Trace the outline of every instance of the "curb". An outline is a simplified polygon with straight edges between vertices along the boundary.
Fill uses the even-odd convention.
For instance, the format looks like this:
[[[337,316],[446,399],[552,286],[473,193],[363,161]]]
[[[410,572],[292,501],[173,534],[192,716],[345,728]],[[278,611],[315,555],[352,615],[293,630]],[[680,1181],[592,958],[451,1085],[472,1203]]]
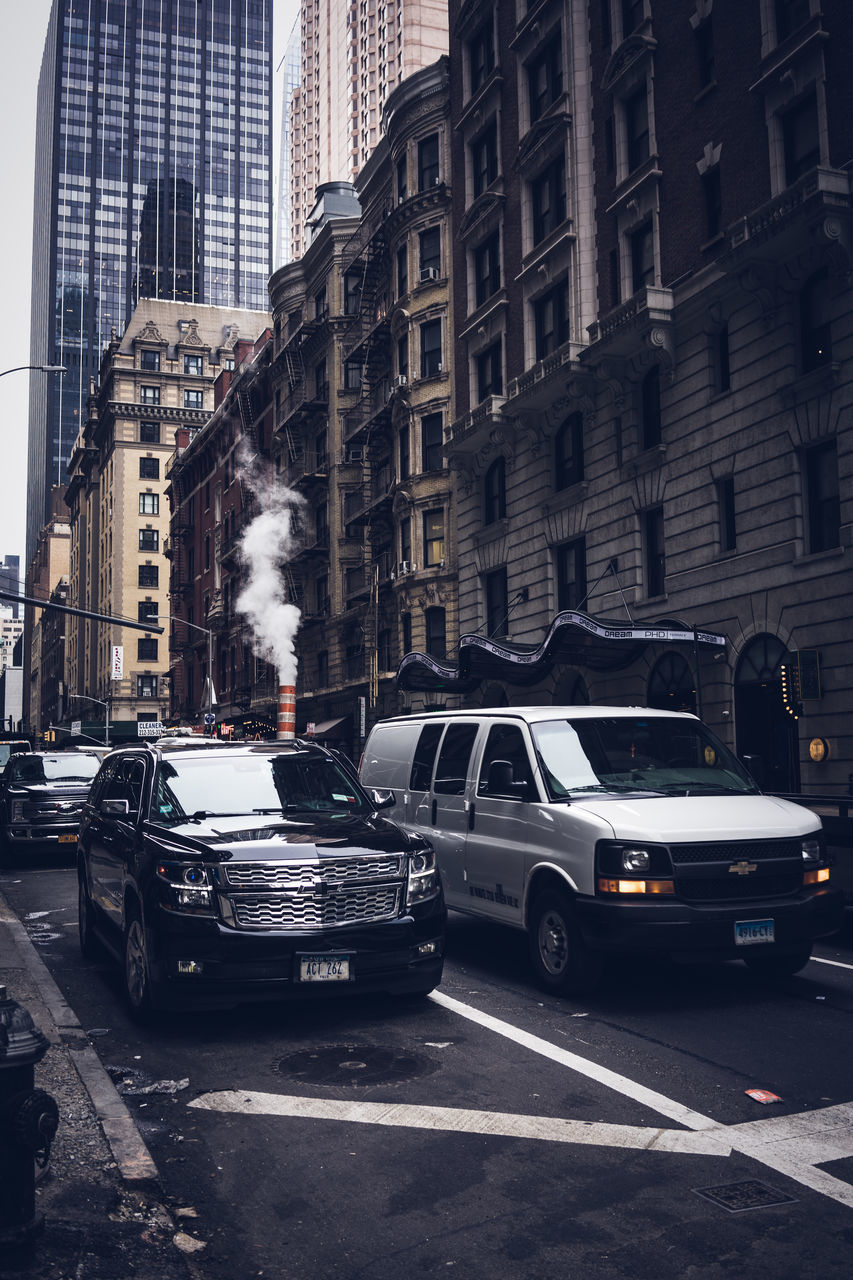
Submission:
[[[65,1050],[91,1102],[123,1183],[136,1188],[160,1183],[159,1173],[130,1113],[90,1043],[79,1021],[36,951],[23,926],[0,890],[0,923],[9,931],[22,962],[50,1016],[53,1027],[41,1029]]]

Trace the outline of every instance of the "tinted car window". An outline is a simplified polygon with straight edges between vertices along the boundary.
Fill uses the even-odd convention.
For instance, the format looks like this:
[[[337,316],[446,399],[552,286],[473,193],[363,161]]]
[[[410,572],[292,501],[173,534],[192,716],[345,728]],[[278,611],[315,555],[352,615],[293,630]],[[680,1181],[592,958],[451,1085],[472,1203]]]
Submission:
[[[482,794],[486,792],[489,768],[493,761],[500,760],[509,762],[512,766],[512,780],[516,783],[522,783],[532,787],[533,780],[523,734],[516,725],[496,725],[491,728],[489,734],[481,764],[478,791]]]
[[[260,754],[227,758],[206,755],[204,759],[185,757],[164,760],[160,766],[151,807],[151,821],[173,826],[195,815],[249,814],[253,812],[279,813],[309,811],[333,815],[370,812],[372,808],[351,776],[337,763],[326,757],[307,755],[303,757],[266,756]]]
[[[448,730],[441,748],[434,784],[434,791],[441,794],[460,795],[464,793],[468,764],[473,746],[478,730],[478,724],[452,724]]]
[[[444,723],[432,723],[425,726],[421,732],[414,753],[409,785],[412,790],[425,791],[429,790],[432,777],[433,766],[437,749],[444,727]]]
[[[94,778],[99,768],[98,758],[79,755],[66,755],[46,756],[31,753],[12,758],[7,766],[6,776],[9,781],[25,785],[42,784],[48,782],[88,781]]]

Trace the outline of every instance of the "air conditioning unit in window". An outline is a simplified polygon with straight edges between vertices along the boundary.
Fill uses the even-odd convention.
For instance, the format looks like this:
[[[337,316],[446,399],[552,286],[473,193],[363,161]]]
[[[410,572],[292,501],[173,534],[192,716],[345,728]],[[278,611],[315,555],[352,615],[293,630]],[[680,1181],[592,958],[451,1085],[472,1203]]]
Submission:
[[[410,566],[409,562],[404,560],[399,563],[399,573],[402,575],[410,573]]]
[[[359,463],[363,461],[363,448],[351,446],[347,450],[346,457],[346,461],[352,463]]]
[[[394,377],[393,385],[395,389],[403,388],[408,386],[408,376],[404,374]]]
[[[420,281],[422,282],[438,280],[439,276],[438,268],[432,267],[421,268],[420,275]]]

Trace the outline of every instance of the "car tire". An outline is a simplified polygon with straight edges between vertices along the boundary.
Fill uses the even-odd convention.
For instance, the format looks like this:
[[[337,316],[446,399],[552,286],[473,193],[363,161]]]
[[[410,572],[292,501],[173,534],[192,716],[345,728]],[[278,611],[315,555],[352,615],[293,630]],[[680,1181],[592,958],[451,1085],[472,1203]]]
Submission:
[[[549,889],[537,896],[531,906],[528,923],[528,937],[532,966],[538,982],[545,990],[562,995],[578,995],[590,993],[600,985],[603,969],[602,958],[584,943],[577,924],[574,906],[570,895],[558,889]]]
[[[124,932],[124,944],[122,949],[124,994],[127,1009],[134,1021],[145,1022],[150,1019],[156,1007],[155,992],[150,978],[148,950],[144,925],[137,908],[127,914]]]
[[[767,979],[781,979],[792,976],[801,971],[808,964],[812,951],[812,943],[805,943],[795,947],[784,948],[743,957],[746,967],[758,976]]]
[[[102,958],[103,954],[103,948],[94,931],[94,910],[82,868],[78,872],[78,932],[80,951],[84,958],[94,960]]]

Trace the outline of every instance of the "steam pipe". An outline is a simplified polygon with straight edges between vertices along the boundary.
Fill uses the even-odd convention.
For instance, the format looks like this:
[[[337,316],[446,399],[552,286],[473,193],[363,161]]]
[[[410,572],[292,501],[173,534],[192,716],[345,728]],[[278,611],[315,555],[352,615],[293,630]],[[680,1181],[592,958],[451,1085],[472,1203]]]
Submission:
[[[277,725],[276,740],[292,740],[295,736],[295,686],[280,684],[278,694]]]

